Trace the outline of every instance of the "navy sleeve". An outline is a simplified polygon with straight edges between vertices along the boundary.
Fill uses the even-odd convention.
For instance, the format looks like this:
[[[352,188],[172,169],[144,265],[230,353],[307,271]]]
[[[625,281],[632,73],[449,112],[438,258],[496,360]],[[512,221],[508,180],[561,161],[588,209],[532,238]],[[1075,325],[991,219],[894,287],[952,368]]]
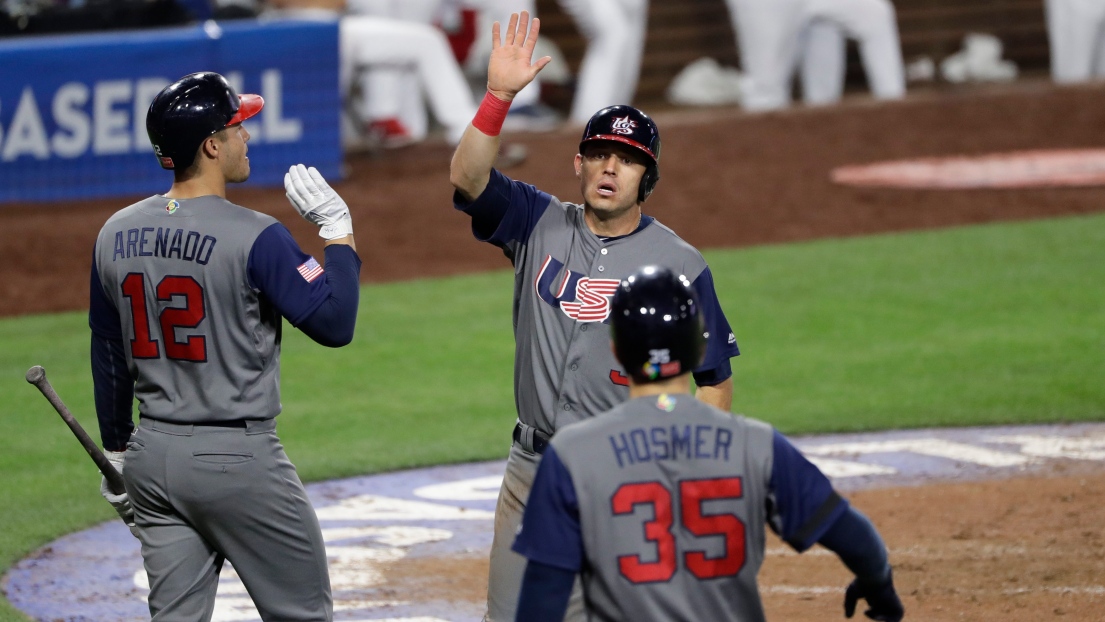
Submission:
[[[512,547],[514,551],[530,560],[572,572],[579,572],[584,557],[578,503],[571,477],[551,445],[543,455],[526,506],[521,529]]]
[[[702,365],[694,371],[693,376],[697,386],[712,386],[718,384],[731,377],[732,373],[729,359],[740,354],[734,334],[724,314],[716,294],[710,269],[707,267],[695,280],[692,285],[698,297],[706,323],[706,330],[710,336],[707,341],[707,350]]]
[[[836,553],[861,582],[880,585],[887,581],[891,572],[886,547],[876,529],[867,517],[850,505],[818,540],[822,545]]]
[[[327,267],[323,267],[312,257],[301,250],[288,230],[281,223],[274,223],[262,232],[255,241],[248,260],[248,274],[250,285],[261,292],[292,325],[298,327],[313,313],[333,296],[334,292],[327,269],[337,269],[341,274],[337,276],[339,283],[349,270],[359,272],[360,260],[350,247],[347,255],[339,251],[333,254],[327,252]],[[355,296],[350,303],[347,299],[345,304],[352,304],[354,315],[357,300]],[[333,257],[337,259],[340,266],[330,266]],[[332,245],[328,248],[346,245]]]
[[[331,287],[331,294],[323,303],[304,319],[298,328],[318,343],[330,347],[340,347],[352,342],[359,303],[359,271],[361,264],[360,259],[352,247],[342,244],[333,244],[325,247],[326,271],[325,275]]]
[[[562,622],[566,613],[575,579],[577,573],[531,560],[527,564],[523,579],[516,611],[515,622]]]
[[[827,477],[814,465],[802,455],[786,437],[775,430],[773,441],[773,461],[769,487],[772,493],[769,498],[774,500],[775,508],[769,508],[770,524],[773,530],[797,551],[804,551],[815,543],[849,507],[849,503],[835,491]]]
[[[134,384],[126,362],[120,319],[117,310],[105,294],[94,261],[90,282],[90,298],[89,325],[92,332],[90,353],[95,405],[102,445],[108,451],[123,451],[133,429],[133,408]]]
[[[493,168],[489,182],[479,197],[468,204],[458,193],[454,192],[454,206],[472,218],[472,231],[477,240],[490,243],[505,249],[513,242],[525,243],[536,226],[538,221],[551,202],[552,197],[531,185],[512,180]]]

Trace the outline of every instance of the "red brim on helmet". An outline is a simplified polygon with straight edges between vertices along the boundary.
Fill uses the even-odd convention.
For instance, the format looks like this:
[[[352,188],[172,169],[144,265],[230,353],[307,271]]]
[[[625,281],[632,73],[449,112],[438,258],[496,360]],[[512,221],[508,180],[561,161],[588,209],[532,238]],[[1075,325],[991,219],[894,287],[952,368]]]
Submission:
[[[264,100],[260,95],[252,94],[239,95],[240,104],[239,108],[235,115],[225,124],[229,126],[240,123],[252,117],[261,111],[264,105]]]
[[[612,141],[622,143],[633,147],[640,150],[650,157],[653,161],[657,160],[655,154],[647,147],[643,144],[635,140],[614,134],[598,134],[581,141],[583,143],[595,141]]]

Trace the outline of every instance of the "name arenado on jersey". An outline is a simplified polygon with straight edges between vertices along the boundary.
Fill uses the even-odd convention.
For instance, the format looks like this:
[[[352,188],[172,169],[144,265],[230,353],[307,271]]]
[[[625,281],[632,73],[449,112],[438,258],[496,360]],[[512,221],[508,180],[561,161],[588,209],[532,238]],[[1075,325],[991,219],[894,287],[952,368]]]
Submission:
[[[156,227],[142,227],[115,232],[112,261],[137,257],[148,257],[173,258],[204,265],[208,263],[217,241],[215,237],[190,230]]]

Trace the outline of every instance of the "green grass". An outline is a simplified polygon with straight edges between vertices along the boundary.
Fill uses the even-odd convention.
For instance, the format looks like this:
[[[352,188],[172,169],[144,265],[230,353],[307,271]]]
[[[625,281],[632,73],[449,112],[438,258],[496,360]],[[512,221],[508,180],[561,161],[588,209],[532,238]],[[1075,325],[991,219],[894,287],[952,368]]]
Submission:
[[[721,298],[744,354],[735,360],[735,411],[767,419],[787,433],[1105,419],[1105,215],[707,253]],[[502,271],[483,275],[364,287],[356,343],[339,351],[318,347],[294,330],[285,331],[280,434],[304,478],[314,480],[430,464],[502,458],[508,446],[507,432],[513,419],[511,297],[512,273]],[[88,366],[88,333],[83,312],[0,320],[0,569],[57,536],[114,517],[98,493],[99,475],[50,406],[22,378],[30,365],[42,364],[56,389],[93,437],[97,437]],[[0,621],[23,619],[9,605],[0,601]]]
[[[743,351],[736,361],[734,410],[767,419],[788,433],[928,426],[1047,422],[1105,418],[1105,217],[1097,216],[760,248],[708,255],[720,294]]]

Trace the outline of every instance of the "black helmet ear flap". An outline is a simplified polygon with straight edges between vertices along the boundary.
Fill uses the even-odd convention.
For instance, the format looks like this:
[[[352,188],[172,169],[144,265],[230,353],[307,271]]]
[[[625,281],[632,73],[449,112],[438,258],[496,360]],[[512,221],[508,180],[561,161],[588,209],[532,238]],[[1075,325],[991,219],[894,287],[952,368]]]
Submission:
[[[656,185],[660,178],[657,164],[652,164],[647,169],[640,182],[638,196],[638,203],[643,203],[651,194],[654,190]]]

